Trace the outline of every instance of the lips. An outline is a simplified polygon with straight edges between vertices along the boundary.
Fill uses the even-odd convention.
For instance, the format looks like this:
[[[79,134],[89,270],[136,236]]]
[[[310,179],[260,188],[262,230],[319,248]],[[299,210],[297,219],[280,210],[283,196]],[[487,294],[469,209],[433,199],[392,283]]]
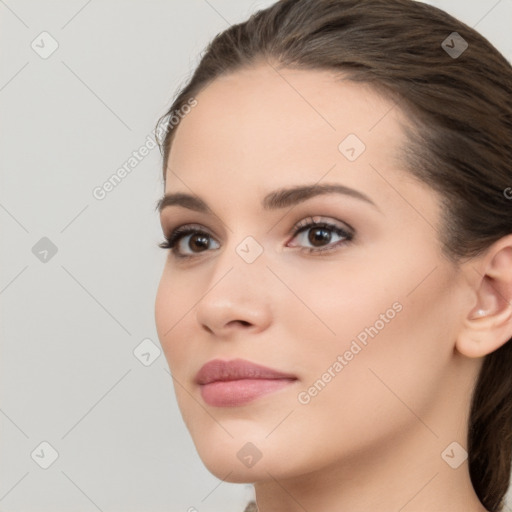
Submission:
[[[286,387],[298,379],[293,375],[282,372],[241,359],[226,361],[216,359],[207,363],[201,368],[196,377],[196,383],[200,385],[201,395],[204,401],[211,406],[222,407],[233,407],[240,406]]]
[[[241,359],[236,359],[229,361],[215,359],[205,364],[200,370],[196,376],[196,382],[201,385],[208,384],[218,381],[229,381],[247,379],[288,379],[295,380],[296,376],[285,373],[263,366]]]

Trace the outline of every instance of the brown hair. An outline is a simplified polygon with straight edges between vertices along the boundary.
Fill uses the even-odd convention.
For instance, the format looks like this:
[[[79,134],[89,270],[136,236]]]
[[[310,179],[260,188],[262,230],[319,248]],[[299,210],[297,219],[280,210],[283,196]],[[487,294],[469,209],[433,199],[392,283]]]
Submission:
[[[443,224],[439,236],[444,254],[454,263],[481,254],[489,245],[512,232],[512,203],[505,192],[512,184],[512,67],[500,52],[478,32],[438,8],[411,0],[280,0],[268,8],[255,13],[247,21],[230,27],[211,41],[193,75],[156,127],[173,112],[179,112],[186,103],[216,78],[264,60],[282,67],[338,72],[352,81],[369,84],[399,106],[411,124],[406,132],[406,142],[400,152],[410,173],[439,193],[442,198]],[[485,358],[472,397],[467,444],[470,477],[478,497],[488,511],[497,512],[502,510],[509,483],[512,457],[512,345],[511,340]],[[172,139],[177,126],[168,127],[162,142],[164,180]],[[449,48],[463,49],[453,32],[457,32],[469,46],[461,54],[449,54]]]

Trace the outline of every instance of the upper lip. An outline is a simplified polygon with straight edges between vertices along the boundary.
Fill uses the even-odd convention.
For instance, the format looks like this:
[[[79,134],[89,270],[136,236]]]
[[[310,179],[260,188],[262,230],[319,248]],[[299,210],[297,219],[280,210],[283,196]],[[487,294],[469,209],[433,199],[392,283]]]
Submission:
[[[218,359],[214,359],[203,365],[196,376],[196,382],[202,385],[217,381],[225,381],[245,379],[297,379],[294,375],[285,373],[242,359],[236,359],[228,361]]]

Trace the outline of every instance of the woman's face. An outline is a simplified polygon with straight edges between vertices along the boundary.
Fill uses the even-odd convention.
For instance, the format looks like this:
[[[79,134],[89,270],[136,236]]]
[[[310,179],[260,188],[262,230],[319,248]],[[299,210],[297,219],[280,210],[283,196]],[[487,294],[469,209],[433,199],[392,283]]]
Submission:
[[[197,103],[180,122],[168,161],[165,192],[199,197],[203,211],[190,201],[167,201],[161,212],[162,231],[169,236],[179,226],[191,225],[200,233],[183,234],[168,254],[156,298],[156,326],[172,375],[178,403],[201,459],[212,473],[231,482],[254,481],[309,473],[329,466],[370,459],[410,437],[442,463],[439,453],[454,439],[449,428],[461,424],[472,379],[460,379],[461,358],[454,349],[457,328],[469,303],[460,273],[442,256],[437,231],[441,219],[436,193],[412,178],[395,156],[404,136],[398,124],[400,111],[366,86],[343,81],[324,71],[278,70],[262,64],[216,80],[196,96]],[[213,360],[241,359],[280,371],[290,379],[249,379],[201,385],[195,379],[203,364]],[[320,194],[327,184],[341,188]],[[265,377],[249,371],[244,377]]]

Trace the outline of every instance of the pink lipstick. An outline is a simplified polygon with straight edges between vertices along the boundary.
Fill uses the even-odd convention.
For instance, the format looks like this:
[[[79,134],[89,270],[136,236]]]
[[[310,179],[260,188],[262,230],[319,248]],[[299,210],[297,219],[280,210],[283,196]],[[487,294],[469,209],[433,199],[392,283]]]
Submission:
[[[285,373],[241,359],[236,359],[229,361],[215,359],[207,363],[201,368],[196,376],[196,383],[200,385],[202,398],[209,405],[220,407],[229,407],[240,406],[285,387],[298,379],[293,375]]]

